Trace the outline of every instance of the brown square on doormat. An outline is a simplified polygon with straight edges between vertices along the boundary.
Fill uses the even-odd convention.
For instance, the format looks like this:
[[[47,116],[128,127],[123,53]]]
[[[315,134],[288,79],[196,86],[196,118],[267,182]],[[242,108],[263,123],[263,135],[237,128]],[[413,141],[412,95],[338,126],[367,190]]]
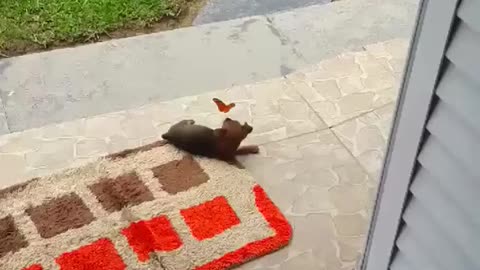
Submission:
[[[288,244],[291,237],[291,226],[261,188],[246,171],[217,160],[190,156],[172,146],[157,142],[152,144],[114,154],[77,168],[69,169],[57,174],[40,178],[0,191],[0,269],[22,270],[59,269],[117,270],[126,269],[226,269],[274,251]]]

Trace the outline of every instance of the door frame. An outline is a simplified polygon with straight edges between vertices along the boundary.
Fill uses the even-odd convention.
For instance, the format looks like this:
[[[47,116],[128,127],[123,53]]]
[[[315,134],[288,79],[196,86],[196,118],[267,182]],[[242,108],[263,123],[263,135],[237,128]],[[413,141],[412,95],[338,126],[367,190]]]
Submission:
[[[374,208],[371,220],[363,257],[359,269],[366,270],[385,270],[389,269],[402,216],[411,180],[415,170],[418,151],[423,141],[425,124],[429,116],[431,103],[435,93],[438,75],[441,70],[445,49],[449,39],[451,28],[455,18],[455,13],[459,0],[420,0],[413,37],[410,42],[409,55],[406,65],[391,131]]]

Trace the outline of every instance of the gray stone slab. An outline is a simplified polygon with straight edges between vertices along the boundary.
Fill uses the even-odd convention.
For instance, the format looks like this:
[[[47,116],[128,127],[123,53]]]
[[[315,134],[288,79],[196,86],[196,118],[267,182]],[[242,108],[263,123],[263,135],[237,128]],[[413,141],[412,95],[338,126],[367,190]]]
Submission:
[[[7,134],[9,133],[9,130],[7,122],[6,114],[4,109],[4,105],[0,95],[0,135]],[[0,77],[1,79],[3,75],[3,71],[7,68],[8,64],[7,62],[0,62]],[[1,92],[1,87],[0,90]]]
[[[292,47],[281,39],[264,17],[253,17],[238,20],[124,39],[7,59],[0,63],[4,68],[0,81],[0,96],[3,100],[8,117],[8,124],[12,132],[40,126],[53,122],[57,122],[135,107],[153,100],[169,100],[180,97],[193,95],[208,91],[280,76],[305,64],[301,57],[293,51]]]
[[[311,64],[346,51],[361,49],[364,45],[395,38],[410,38],[415,21],[419,0],[340,0],[327,5],[317,5],[268,16],[279,33],[295,46],[296,50]]]
[[[4,110],[3,105],[1,102],[1,98],[0,101],[0,135],[7,134],[9,133],[9,130],[7,122],[6,115]]]
[[[250,16],[261,15],[298,8],[318,4],[323,4],[330,3],[332,0],[234,0],[236,1],[228,0],[210,0],[201,11],[195,19],[193,23],[195,25],[228,20]]]

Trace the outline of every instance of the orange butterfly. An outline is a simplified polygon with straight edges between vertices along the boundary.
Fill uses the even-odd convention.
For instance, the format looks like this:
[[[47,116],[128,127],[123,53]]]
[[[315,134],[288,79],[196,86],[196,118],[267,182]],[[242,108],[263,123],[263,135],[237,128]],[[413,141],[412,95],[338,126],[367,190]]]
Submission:
[[[224,113],[228,113],[234,106],[235,108],[235,103],[231,103],[227,105],[224,102],[217,98],[213,98],[213,102],[217,105],[219,111]]]

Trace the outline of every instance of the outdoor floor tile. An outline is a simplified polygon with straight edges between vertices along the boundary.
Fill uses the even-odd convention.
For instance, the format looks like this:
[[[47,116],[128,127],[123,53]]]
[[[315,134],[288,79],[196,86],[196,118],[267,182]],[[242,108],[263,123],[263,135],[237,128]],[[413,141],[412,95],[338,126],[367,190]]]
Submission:
[[[378,179],[387,145],[395,108],[395,104],[393,103],[388,105],[354,119],[348,121],[340,125],[333,128],[334,132],[370,175],[372,180]]]
[[[303,82],[303,87],[297,87],[298,91],[325,122],[330,127],[337,125],[345,121],[384,106],[396,100],[399,88],[408,47],[406,40],[395,40],[387,42],[366,46],[366,51],[344,53],[334,58],[325,60],[310,68],[287,75],[288,80],[300,86]]]
[[[291,244],[285,249],[277,253],[263,257],[241,267],[241,269],[342,269],[342,266],[356,264],[352,257],[360,253],[362,246],[342,242],[343,252],[337,256],[338,238],[338,231],[335,224],[337,217],[350,216],[366,218],[368,210],[371,206],[369,193],[370,182],[368,176],[345,147],[340,142],[330,130],[321,131],[262,145],[260,155],[243,157],[241,161],[254,177],[265,189],[274,202],[282,211],[293,226],[293,238]],[[354,223],[348,229],[356,234],[357,239],[366,235],[365,223]]]

